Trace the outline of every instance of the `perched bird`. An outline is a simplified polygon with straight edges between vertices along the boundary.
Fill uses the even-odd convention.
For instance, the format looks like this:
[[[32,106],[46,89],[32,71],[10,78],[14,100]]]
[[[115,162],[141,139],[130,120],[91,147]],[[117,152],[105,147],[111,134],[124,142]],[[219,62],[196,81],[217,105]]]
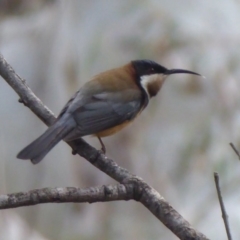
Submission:
[[[52,148],[61,140],[70,141],[88,135],[95,135],[100,141],[104,153],[106,148],[100,138],[111,135],[119,131],[133,121],[145,108],[152,97],[156,96],[165,80],[170,75],[180,73],[193,74],[201,76],[200,74],[191,71],[179,69],[168,69],[160,65],[153,61],[147,60],[135,60],[121,67],[106,71],[97,75],[90,81],[84,84],[66,104],[60,113],[54,124],[47,129],[44,133],[20,152],[16,157],[20,159],[30,159],[34,165],[39,163]]]

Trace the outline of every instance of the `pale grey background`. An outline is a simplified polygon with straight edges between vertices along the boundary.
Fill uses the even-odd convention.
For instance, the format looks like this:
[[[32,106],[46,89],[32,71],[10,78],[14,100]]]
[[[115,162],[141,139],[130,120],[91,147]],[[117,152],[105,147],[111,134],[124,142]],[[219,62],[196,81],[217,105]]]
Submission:
[[[233,238],[240,239],[240,197],[239,192],[240,164],[228,144],[232,140],[240,149],[240,93],[239,49],[240,35],[240,3],[234,0],[208,1],[176,0],[157,0],[141,1],[137,0],[107,1],[92,0],[88,1],[67,0],[57,1],[12,1],[1,0],[0,5],[1,12],[0,23],[0,51],[11,64],[20,76],[26,79],[29,85],[48,107],[57,114],[65,103],[78,88],[95,74],[108,69],[119,66],[133,59],[152,59],[169,68],[183,68],[199,72],[207,77],[205,79],[184,75],[176,75],[169,77],[161,92],[135,122],[117,135],[104,139],[107,149],[107,154],[124,167],[143,178],[163,195],[192,225],[212,239],[226,239],[213,179],[213,171],[219,171],[223,194],[229,217]],[[178,239],[141,205],[132,201],[124,202],[90,204],[51,204],[0,211],[0,240],[87,239],[109,239],[113,240],[130,239]],[[18,97],[4,80],[0,80],[0,193],[8,193],[44,187],[65,186],[85,187],[113,183],[114,181],[79,157],[72,155],[67,144],[61,143],[38,165],[34,166],[27,161],[16,160],[16,153],[46,129],[43,123],[26,108],[17,102]],[[99,142],[87,136],[86,140],[99,149]]]

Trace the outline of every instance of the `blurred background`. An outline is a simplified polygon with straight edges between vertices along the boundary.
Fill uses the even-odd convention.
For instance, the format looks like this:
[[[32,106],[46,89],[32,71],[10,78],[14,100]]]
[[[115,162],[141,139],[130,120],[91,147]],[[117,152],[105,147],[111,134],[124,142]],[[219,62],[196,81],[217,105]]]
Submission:
[[[239,53],[240,31],[240,2],[232,0],[210,1],[175,0],[151,0],[147,1],[131,0],[114,1],[40,0],[0,0],[0,51],[20,76],[26,79],[31,89],[57,115],[65,103],[81,85],[97,73],[122,65],[133,59],[151,59],[169,68],[184,68],[206,75],[206,79],[188,75],[174,75],[168,78],[159,95],[151,101],[148,107],[135,122],[117,135],[104,139],[108,156],[113,158],[120,165],[140,176],[156,189],[197,229],[212,239],[227,239],[223,224],[213,178],[213,171],[219,172],[222,191],[229,218],[233,239],[240,239],[240,197],[239,193],[240,171],[240,163],[228,143],[231,142],[240,149],[240,82]],[[121,202],[86,204],[46,204],[30,207],[0,211],[0,240],[77,240],[166,239],[178,239],[148,211],[141,205],[133,201]],[[84,188],[116,182],[78,156],[73,156],[69,147],[62,142],[38,165],[34,166],[30,162],[17,160],[16,154],[45,130],[46,126],[28,109],[18,102],[18,96],[2,79],[0,85],[0,193],[3,194],[45,187],[54,187],[75,186]],[[87,141],[97,148],[101,147],[95,138],[85,137]]]

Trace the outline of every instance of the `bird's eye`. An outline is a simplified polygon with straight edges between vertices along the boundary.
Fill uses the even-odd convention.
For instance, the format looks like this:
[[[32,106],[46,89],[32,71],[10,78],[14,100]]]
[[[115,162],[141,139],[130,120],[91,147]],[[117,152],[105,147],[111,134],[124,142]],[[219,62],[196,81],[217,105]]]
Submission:
[[[150,73],[154,73],[154,68],[152,67],[150,68],[149,68],[147,72]]]

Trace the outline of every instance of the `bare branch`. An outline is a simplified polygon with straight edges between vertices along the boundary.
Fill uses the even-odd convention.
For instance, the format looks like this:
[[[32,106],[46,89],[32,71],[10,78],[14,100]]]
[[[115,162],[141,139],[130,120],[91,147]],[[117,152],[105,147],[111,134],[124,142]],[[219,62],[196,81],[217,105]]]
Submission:
[[[240,156],[239,152],[233,143],[229,143],[229,144],[232,148],[238,157],[240,161]]]
[[[228,240],[232,240],[229,224],[228,220],[228,216],[226,212],[223,200],[221,193],[221,191],[219,183],[219,176],[217,172],[214,173],[214,178],[217,191],[219,201],[221,209],[222,215],[222,216],[224,223],[227,234]]]
[[[134,197],[136,201],[139,201],[148,209],[168,228],[176,235],[181,239],[188,240],[207,240],[208,238],[204,235],[196,230],[176,211],[157,191],[139,178],[133,178],[128,180],[125,182],[131,183],[129,182],[135,183],[135,192]]]
[[[84,140],[80,139],[68,143],[76,153],[83,157],[96,167],[120,183],[134,183],[133,193],[132,198],[140,202],[146,207],[166,226],[177,236],[181,239],[207,239],[203,234],[193,229],[189,223],[175,210],[169,205],[159,193],[142,180],[125,169],[117,165],[117,163],[100,152],[88,144]],[[49,109],[38,99],[27,85],[25,81],[20,78],[2,56],[0,54],[0,74],[5,80],[17,93],[26,106],[30,108],[41,120],[49,126],[56,119]]]
[[[90,203],[99,202],[103,202],[121,200],[129,200],[133,199],[132,192],[132,185],[119,185],[113,186],[109,185],[107,186],[97,187],[93,187],[85,189],[75,188],[77,187],[55,188],[46,188],[33,190],[26,192],[21,192],[4,195],[0,195],[0,209],[6,209],[33,205],[45,203],[57,203],[76,202],[81,203],[86,202]]]
[[[21,102],[26,106],[31,109],[33,113],[39,117],[47,126],[51,125],[55,120],[54,114],[45,106],[43,104],[40,99],[36,97],[36,96],[27,85],[25,80],[21,78],[17,75],[13,69],[5,60],[1,54],[0,55],[0,74],[6,81],[15,91],[19,96],[20,97],[19,102]]]

